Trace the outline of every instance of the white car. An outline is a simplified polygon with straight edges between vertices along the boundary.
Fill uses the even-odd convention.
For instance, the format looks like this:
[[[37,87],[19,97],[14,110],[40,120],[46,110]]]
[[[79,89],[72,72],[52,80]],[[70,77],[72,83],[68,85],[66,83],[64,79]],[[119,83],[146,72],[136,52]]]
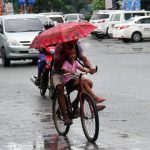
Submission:
[[[8,15],[0,16],[0,55],[2,58],[2,65],[5,66],[9,66],[11,62],[11,60],[21,60],[32,59],[33,61],[37,61],[38,57],[38,50],[34,49],[35,48],[29,49],[29,47],[30,45],[33,40],[39,33],[40,32],[44,30],[44,27],[41,21],[33,14],[20,14],[16,15]]]
[[[101,10],[93,12],[93,14],[89,22],[96,26],[97,28],[90,34],[96,35],[98,37],[105,36],[103,35],[108,35],[108,23],[114,11],[115,10]]]
[[[64,17],[64,19],[65,23],[72,22],[80,22],[85,21],[85,18],[83,14],[73,13],[71,14],[66,14]]]
[[[63,15],[51,14],[53,15],[45,15],[52,20],[53,20],[54,24],[55,25],[59,24],[64,23],[64,20]]]
[[[53,20],[49,18],[45,15],[39,14],[34,14],[38,19],[39,17],[39,19],[42,23],[46,29],[50,28],[54,26],[54,24]]]
[[[126,22],[121,24],[116,24],[114,27],[113,34],[113,38],[116,38],[121,39],[125,42],[129,42],[127,41],[131,40],[135,42],[138,42],[142,40],[142,39],[149,38],[150,38],[150,16],[141,16],[143,17],[138,17],[132,18]]]
[[[114,25],[119,23],[123,23],[127,21],[131,18],[138,16],[148,16],[150,13],[149,11],[139,10],[141,11],[130,11],[120,10],[116,10],[111,17],[108,25],[109,26],[108,29],[108,33],[110,37],[114,36],[112,35],[113,33]]]

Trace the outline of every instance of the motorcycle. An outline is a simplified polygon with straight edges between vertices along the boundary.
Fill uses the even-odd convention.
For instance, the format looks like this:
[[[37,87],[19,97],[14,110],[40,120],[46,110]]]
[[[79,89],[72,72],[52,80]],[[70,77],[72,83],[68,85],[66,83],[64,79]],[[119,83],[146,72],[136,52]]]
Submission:
[[[36,77],[37,76],[33,76],[32,75],[31,80],[40,90],[41,97],[42,96],[44,96],[48,88],[49,92],[49,95],[51,99],[53,96],[53,91],[54,89],[51,77],[52,77],[52,73],[53,59],[53,55],[55,50],[55,46],[49,46],[51,47],[46,47],[45,50],[44,61],[45,59],[44,63],[44,67],[42,72],[40,78]]]

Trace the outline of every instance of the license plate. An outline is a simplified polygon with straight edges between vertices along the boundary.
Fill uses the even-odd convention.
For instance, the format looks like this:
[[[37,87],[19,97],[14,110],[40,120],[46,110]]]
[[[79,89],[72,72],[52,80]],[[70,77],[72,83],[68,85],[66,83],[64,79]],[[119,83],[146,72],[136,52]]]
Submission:
[[[38,50],[36,49],[29,49],[29,53],[38,53]]]

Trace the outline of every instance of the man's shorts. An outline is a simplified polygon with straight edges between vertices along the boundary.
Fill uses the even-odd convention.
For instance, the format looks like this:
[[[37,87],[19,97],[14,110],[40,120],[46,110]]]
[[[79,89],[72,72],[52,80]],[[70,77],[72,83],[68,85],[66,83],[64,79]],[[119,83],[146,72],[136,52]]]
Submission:
[[[54,73],[53,76],[53,80],[54,86],[56,89],[57,85],[62,84],[64,84],[62,77],[62,75],[60,74]]]
[[[63,84],[64,84],[62,77],[62,75],[60,74],[54,73],[53,76],[53,83],[55,88],[58,86],[56,85]],[[82,77],[83,81],[85,79],[87,79],[87,77],[88,76],[84,75]]]
[[[68,92],[69,90],[70,92],[74,90],[76,86],[75,85],[75,81],[77,80],[74,79],[69,80],[65,85]]]

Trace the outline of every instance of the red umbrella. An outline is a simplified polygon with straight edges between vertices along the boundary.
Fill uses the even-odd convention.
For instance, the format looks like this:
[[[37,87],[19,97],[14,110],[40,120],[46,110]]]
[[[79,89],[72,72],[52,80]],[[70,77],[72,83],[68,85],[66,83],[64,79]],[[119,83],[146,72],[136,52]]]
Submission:
[[[96,27],[88,22],[74,22],[70,23],[60,24],[47,30],[36,36],[32,43],[31,42],[30,48],[38,48],[45,47],[56,44],[63,42],[66,42],[78,39],[85,37],[87,37]]]

